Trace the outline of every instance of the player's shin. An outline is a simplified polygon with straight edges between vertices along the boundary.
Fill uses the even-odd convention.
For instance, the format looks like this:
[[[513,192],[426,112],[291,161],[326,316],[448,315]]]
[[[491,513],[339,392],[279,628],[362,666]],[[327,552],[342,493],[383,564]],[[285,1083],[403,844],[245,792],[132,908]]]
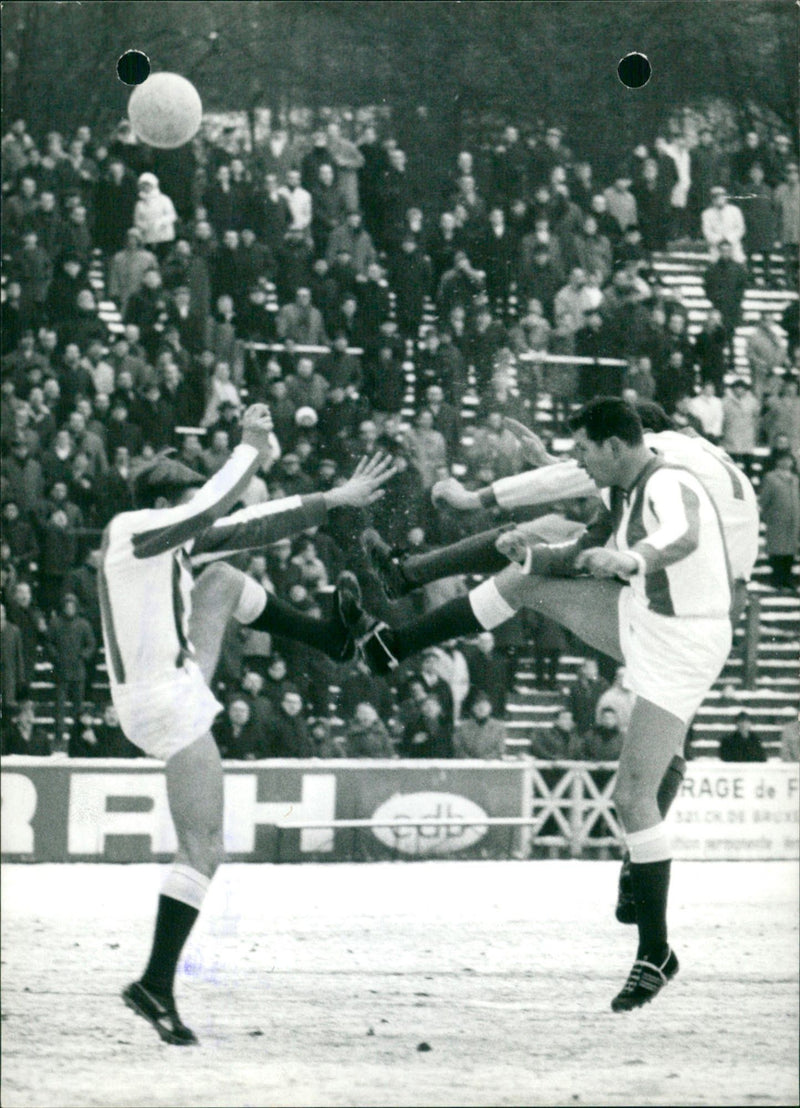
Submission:
[[[340,621],[335,619],[323,620],[307,616],[294,606],[280,600],[272,594],[267,594],[258,586],[266,600],[260,613],[249,618],[242,618],[250,613],[241,610],[235,613],[237,619],[254,629],[285,637],[321,651],[335,660],[339,660],[345,650],[347,642],[347,630]]]
[[[402,660],[428,647],[450,639],[492,629],[516,615],[516,609],[503,600],[492,577],[474,589],[465,597],[456,598],[426,614],[418,620],[397,628],[388,628],[382,623],[360,641],[366,657],[376,672],[385,672],[387,668],[393,668]]]
[[[505,528],[497,529],[470,536],[456,543],[422,554],[408,555],[402,559],[402,571],[407,580],[415,587],[455,574],[490,574],[498,572],[508,565],[508,559],[495,549],[496,540]]]
[[[657,799],[659,811],[662,817],[666,817],[679,791],[686,772],[686,761],[681,755],[675,755],[665,773],[658,790]],[[617,902],[615,910],[616,919],[623,924],[636,924],[636,907],[630,871],[630,855],[626,849],[619,877]]]
[[[653,827],[626,835],[630,858],[630,872],[631,886],[636,906],[636,920],[639,932],[638,958],[658,965],[665,958],[668,951],[667,920],[667,905],[671,865],[671,848],[665,825],[661,823]]]
[[[141,980],[142,985],[160,999],[172,998],[174,979],[180,954],[197,918],[210,882],[209,878],[186,864],[175,863],[168,872],[160,896],[153,943],[149,961]]]

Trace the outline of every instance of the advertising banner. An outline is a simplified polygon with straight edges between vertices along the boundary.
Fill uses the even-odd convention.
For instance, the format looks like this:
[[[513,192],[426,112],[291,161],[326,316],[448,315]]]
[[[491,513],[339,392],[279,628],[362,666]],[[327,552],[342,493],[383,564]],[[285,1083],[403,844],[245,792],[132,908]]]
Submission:
[[[761,764],[696,762],[688,763],[686,776],[669,818],[674,858],[711,860],[762,859],[795,859],[800,858],[798,764],[772,762]]]
[[[484,817],[519,817],[523,804],[522,769],[520,764],[315,761],[278,760],[267,763],[228,763],[225,767],[225,843],[228,860],[282,862],[326,859],[448,856],[507,857],[518,833],[514,828],[482,825]],[[2,854],[3,860],[139,862],[169,859],[177,847],[168,808],[163,765],[145,760],[130,762],[91,760],[57,761],[20,757],[4,759],[2,771]],[[383,827],[330,827],[337,822],[383,821]]]
[[[288,862],[357,859],[524,856],[541,840],[580,857],[598,844],[596,823],[601,816],[608,822],[611,782],[592,788],[594,771],[608,776],[608,769],[586,765],[519,762],[313,761],[283,760],[264,763],[226,763],[224,844],[230,861]],[[72,861],[137,862],[169,860],[176,848],[162,764],[150,761],[54,760],[10,756],[2,765],[2,856],[5,861],[57,862]],[[725,764],[700,761],[689,763],[683,787],[669,818],[676,859],[792,859],[800,857],[798,834],[798,766],[787,764]],[[557,804],[560,817],[556,825],[545,817]],[[550,789],[553,803],[538,794]]]

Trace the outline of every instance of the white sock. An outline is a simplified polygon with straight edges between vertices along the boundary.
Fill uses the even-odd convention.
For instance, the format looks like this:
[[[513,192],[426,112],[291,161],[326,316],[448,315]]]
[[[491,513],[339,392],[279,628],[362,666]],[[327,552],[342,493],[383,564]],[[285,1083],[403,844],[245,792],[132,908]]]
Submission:
[[[254,621],[263,611],[267,602],[267,593],[263,586],[250,577],[245,575],[243,587],[237,606],[233,614],[235,619],[242,624],[248,624]]]
[[[471,590],[468,597],[473,613],[478,621],[485,629],[490,630],[512,618],[516,614],[516,610],[502,597],[493,578],[489,578]]]
[[[626,834],[626,842],[630,855],[631,862],[635,864],[641,864],[671,859],[671,844],[664,821],[652,827],[636,832]]]
[[[162,888],[162,894],[200,910],[210,884],[210,878],[183,863],[174,863],[166,875]]]

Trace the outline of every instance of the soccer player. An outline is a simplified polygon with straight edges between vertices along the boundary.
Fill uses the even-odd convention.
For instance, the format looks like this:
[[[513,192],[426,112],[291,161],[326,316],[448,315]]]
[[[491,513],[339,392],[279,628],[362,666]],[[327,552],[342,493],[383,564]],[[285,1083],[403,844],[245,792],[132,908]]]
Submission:
[[[757,558],[759,546],[759,522],[757,496],[749,480],[724,451],[689,429],[678,431],[662,408],[653,402],[640,401],[635,405],[645,429],[644,443],[671,464],[683,465],[702,481],[717,508],[727,545],[735,593],[731,619],[734,628],[746,600],[746,587]],[[388,595],[401,595],[434,579],[456,573],[498,573],[505,565],[503,549],[520,539],[529,543],[566,541],[581,534],[581,526],[555,516],[547,516],[524,525],[510,525],[466,538],[458,543],[419,555],[397,556],[371,529],[363,536],[369,557]],[[597,486],[574,459],[564,460],[548,455],[538,435],[514,419],[506,418],[505,424],[520,440],[528,460],[539,468],[498,480],[481,490],[469,491],[453,478],[438,483],[432,490],[433,498],[461,511],[494,505],[510,510],[600,495]],[[679,790],[685,771],[685,761],[679,751],[671,762],[659,792],[659,808],[665,817]],[[627,856],[620,874],[616,918],[623,923],[636,923]],[[376,614],[392,623],[391,610],[368,584],[366,590]],[[594,526],[603,526],[601,514]],[[537,551],[540,566],[543,552]],[[584,541],[591,545],[591,533]]]
[[[620,758],[614,795],[616,809],[626,835],[639,941],[635,962],[624,987],[611,1003],[615,1011],[632,1009],[649,1001],[678,971],[678,961],[668,944],[666,914],[670,867],[670,848],[658,802],[659,789],[674,753],[682,748],[687,725],[724,665],[732,641],[731,614],[733,586],[725,537],[714,502],[702,482],[686,467],[671,464],[647,447],[638,415],[624,400],[601,398],[588,404],[573,421],[576,465],[603,491],[609,510],[605,530],[614,545],[599,545],[602,525],[559,547],[531,544],[524,534],[511,531],[497,539],[499,549],[521,565],[512,565],[460,598],[404,627],[390,628],[380,623],[362,639],[362,649],[376,669],[392,668],[399,660],[435,641],[498,626],[524,605],[544,613],[575,632],[590,645],[624,662],[637,699]],[[589,575],[562,577],[537,576],[537,572]]]
[[[312,620],[267,593],[259,583],[219,559],[238,550],[256,548],[323,522],[329,510],[340,506],[363,507],[378,499],[394,471],[391,460],[381,455],[360,461],[350,481],[328,492],[257,505],[222,518],[238,500],[259,465],[269,455],[272,424],[266,405],[252,405],[244,414],[242,441],[222,468],[208,481],[172,458],[160,457],[138,474],[134,487],[136,510],[118,514],[104,531],[99,581],[102,623],[112,697],[125,735],[149,756],[165,761],[168,799],[179,847],[162,887],[150,959],[143,976],[123,991],[124,1003],[149,1021],[164,1041],[181,1046],[196,1043],[196,1036],[179,1018],[172,991],[179,955],[197,917],[214,872],[223,859],[223,777],[221,759],[209,728],[221,707],[209,688],[217,662],[223,634],[230,618],[307,643],[340,660],[354,654],[352,620],[361,613],[345,582],[330,620]],[[192,568],[212,561],[194,583]]]

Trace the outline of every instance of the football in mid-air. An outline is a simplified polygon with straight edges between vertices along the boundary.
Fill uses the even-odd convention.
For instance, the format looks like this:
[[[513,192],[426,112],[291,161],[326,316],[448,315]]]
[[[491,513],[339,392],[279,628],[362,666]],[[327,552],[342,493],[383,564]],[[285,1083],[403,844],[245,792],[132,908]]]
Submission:
[[[163,72],[153,74],[133,90],[128,103],[128,118],[138,138],[143,142],[156,148],[170,149],[182,146],[193,138],[199,129],[202,117],[202,103],[198,92],[192,83],[178,74]]]

